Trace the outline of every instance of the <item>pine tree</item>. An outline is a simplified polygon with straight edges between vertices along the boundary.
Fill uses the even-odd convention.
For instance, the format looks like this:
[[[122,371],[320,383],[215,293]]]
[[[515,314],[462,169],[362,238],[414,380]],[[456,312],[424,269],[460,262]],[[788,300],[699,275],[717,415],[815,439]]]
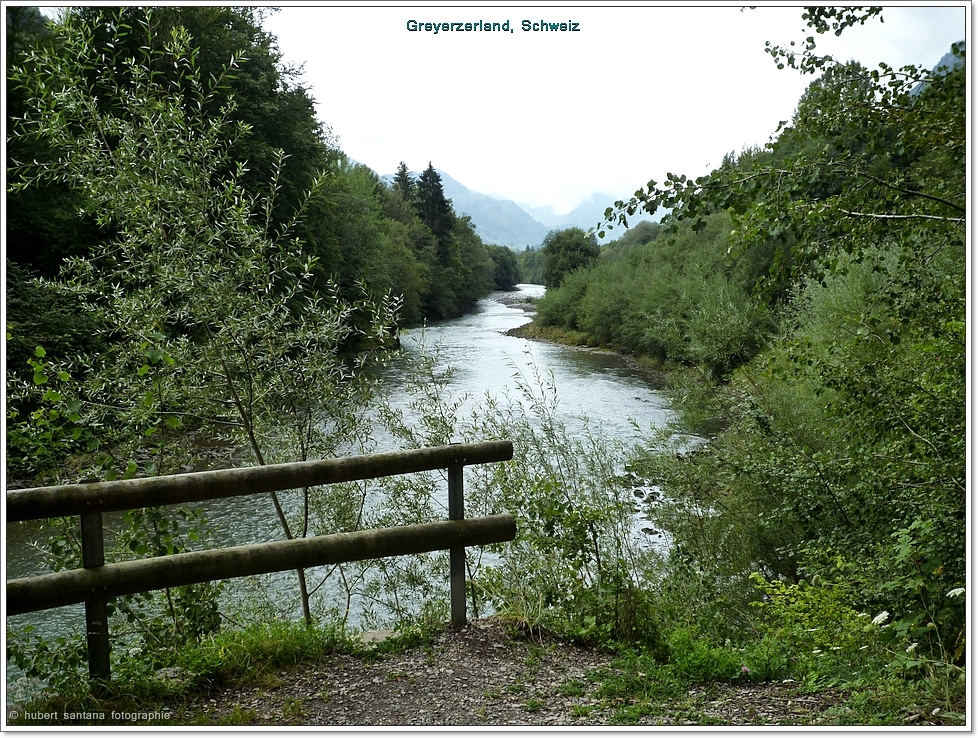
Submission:
[[[401,161],[393,179],[394,186],[401,194],[405,202],[411,202],[413,192],[415,183],[410,171],[407,167],[404,161]]]
[[[418,180],[414,193],[414,204],[419,216],[424,224],[428,227],[437,238],[440,261],[448,252],[448,247],[455,218],[451,203],[444,194],[440,176],[429,161],[429,167],[423,172]]]

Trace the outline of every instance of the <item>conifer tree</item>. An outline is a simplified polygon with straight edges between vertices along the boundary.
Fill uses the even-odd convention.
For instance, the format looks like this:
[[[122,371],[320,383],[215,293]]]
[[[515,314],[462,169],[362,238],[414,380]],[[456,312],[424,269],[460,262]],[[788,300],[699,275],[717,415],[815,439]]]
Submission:
[[[413,192],[415,184],[410,171],[407,167],[405,162],[401,161],[393,179],[393,183],[395,187],[401,194],[405,202],[411,202]]]
[[[440,261],[448,252],[448,247],[455,219],[450,200],[445,197],[440,176],[429,161],[429,167],[421,174],[414,192],[414,204],[419,216],[424,224],[431,230],[438,240],[438,250]]]

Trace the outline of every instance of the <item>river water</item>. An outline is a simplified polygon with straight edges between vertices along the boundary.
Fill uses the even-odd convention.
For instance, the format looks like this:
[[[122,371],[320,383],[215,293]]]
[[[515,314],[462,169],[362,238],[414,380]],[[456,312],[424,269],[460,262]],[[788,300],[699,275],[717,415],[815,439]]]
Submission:
[[[424,350],[433,357],[438,374],[451,367],[446,389],[454,396],[464,398],[462,412],[491,397],[519,396],[519,384],[534,385],[538,376],[555,387],[557,415],[572,432],[584,430],[584,415],[591,430],[628,442],[637,439],[636,425],[642,429],[663,426],[670,418],[669,408],[649,374],[631,366],[616,354],[572,348],[510,336],[505,333],[530,321],[525,300],[542,296],[544,288],[536,285],[520,285],[516,293],[498,293],[479,302],[473,314],[402,333],[402,347],[408,356]],[[203,511],[214,524],[216,542],[224,547],[280,539],[280,531],[266,495],[207,502]],[[29,544],[36,534],[29,524],[7,525],[6,568],[8,579],[43,573],[43,560]],[[7,629],[19,629],[31,624],[47,638],[83,630],[84,608],[80,605],[7,618]],[[263,580],[271,601],[295,589],[294,573],[286,572]],[[398,386],[405,381],[404,369],[396,363],[385,372],[385,383],[394,387],[393,402],[398,403]],[[394,441],[381,431],[375,439],[375,451],[394,450]],[[8,687],[12,673],[8,666]]]

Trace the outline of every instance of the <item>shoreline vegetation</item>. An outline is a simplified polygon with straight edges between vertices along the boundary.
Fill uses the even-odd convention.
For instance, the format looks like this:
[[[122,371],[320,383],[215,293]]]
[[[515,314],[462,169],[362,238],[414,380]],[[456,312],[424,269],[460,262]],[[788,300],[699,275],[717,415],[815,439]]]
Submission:
[[[574,350],[598,354],[614,355],[632,368],[640,371],[647,375],[656,389],[669,387],[670,368],[663,366],[652,357],[634,354],[602,344],[584,333],[555,326],[542,325],[535,319],[528,323],[508,330],[504,334],[514,337],[558,345]],[[530,305],[525,310],[535,310],[535,305]]]

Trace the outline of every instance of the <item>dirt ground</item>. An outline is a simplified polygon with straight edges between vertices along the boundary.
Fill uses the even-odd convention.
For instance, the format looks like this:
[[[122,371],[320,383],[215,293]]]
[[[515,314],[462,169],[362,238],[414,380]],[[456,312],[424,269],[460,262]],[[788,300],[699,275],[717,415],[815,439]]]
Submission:
[[[607,726],[618,706],[596,697],[597,684],[588,677],[593,670],[610,668],[612,657],[593,650],[547,640],[513,639],[500,622],[492,619],[470,622],[465,628],[443,632],[429,645],[375,660],[346,655],[332,655],[315,664],[281,672],[270,684],[244,691],[228,688],[185,706],[191,714],[204,714],[210,724],[339,726]],[[805,695],[793,683],[717,684],[693,687],[681,704],[664,705],[638,721],[646,725],[818,725],[821,714],[841,700],[834,694]]]

